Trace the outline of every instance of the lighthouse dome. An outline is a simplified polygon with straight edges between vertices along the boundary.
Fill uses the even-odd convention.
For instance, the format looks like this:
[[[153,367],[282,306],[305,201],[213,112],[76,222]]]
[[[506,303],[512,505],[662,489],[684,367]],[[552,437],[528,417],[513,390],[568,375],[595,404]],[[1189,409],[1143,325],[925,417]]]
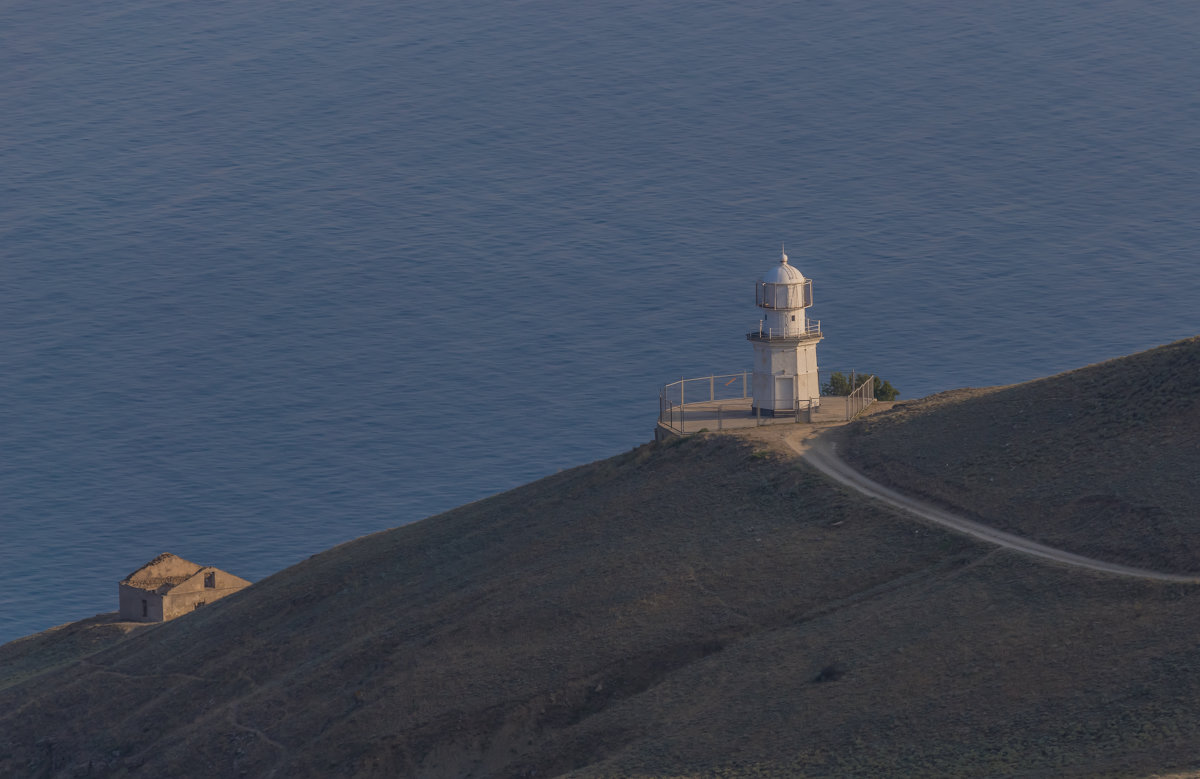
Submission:
[[[789,264],[787,254],[781,252],[781,262],[765,275],[757,285],[756,304],[762,308],[779,310],[807,308],[812,305],[811,281],[807,280],[799,270]]]
[[[805,278],[799,270],[789,264],[787,255],[782,253],[780,263],[765,274],[764,273],[763,282],[769,284],[797,284],[805,282]]]

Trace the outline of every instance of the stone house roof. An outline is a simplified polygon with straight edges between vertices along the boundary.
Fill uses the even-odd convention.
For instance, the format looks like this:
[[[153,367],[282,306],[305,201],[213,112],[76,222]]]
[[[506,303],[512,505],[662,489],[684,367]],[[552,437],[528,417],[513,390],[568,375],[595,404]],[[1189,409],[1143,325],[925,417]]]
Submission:
[[[120,584],[148,591],[164,594],[174,587],[184,582],[206,567],[186,560],[170,553],[165,553],[158,556],[126,577]]]

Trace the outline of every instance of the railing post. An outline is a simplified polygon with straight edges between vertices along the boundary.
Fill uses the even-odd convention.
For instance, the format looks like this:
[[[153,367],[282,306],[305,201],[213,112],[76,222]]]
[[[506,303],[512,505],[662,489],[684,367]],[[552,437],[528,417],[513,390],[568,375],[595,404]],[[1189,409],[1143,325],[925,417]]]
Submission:
[[[715,401],[715,376],[710,374],[710,402]]]
[[[742,377],[743,393],[742,397],[744,400],[747,396],[747,373],[743,371]]]

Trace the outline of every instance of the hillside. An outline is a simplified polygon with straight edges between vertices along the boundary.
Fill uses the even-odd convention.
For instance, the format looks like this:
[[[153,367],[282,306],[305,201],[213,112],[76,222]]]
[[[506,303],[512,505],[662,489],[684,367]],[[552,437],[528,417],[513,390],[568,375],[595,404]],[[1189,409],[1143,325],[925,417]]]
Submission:
[[[121,640],[132,630],[153,627],[149,625],[119,621],[117,613],[113,612],[66,624],[0,645],[0,689],[11,686],[54,668],[70,664]]]
[[[1127,357],[1019,385],[949,392],[906,403],[849,427],[844,457],[856,467],[881,482],[981,520],[990,525],[1085,555],[1147,568],[1182,573],[1200,572],[1200,369],[1199,336]]]
[[[89,642],[79,625],[0,647],[0,776],[681,776],[961,775],[1128,776],[1199,768],[1200,724],[1193,711],[1200,688],[1200,588],[1110,577],[1032,561],[918,523],[832,486],[769,440],[789,425],[757,438],[716,435],[649,445],[420,522],[344,544],[177,621]],[[888,434],[933,448],[938,416],[966,425],[959,403],[937,398],[863,421],[859,440],[884,442]],[[1129,367],[1118,360],[1089,370],[1102,384]],[[1145,406],[1147,427],[1181,405]]]

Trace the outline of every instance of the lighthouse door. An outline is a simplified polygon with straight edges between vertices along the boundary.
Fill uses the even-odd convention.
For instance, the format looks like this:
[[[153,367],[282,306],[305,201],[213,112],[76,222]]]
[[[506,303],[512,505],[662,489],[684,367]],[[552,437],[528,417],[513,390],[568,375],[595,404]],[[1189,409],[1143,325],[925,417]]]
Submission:
[[[777,411],[794,409],[794,377],[775,377],[775,389],[773,409]]]

